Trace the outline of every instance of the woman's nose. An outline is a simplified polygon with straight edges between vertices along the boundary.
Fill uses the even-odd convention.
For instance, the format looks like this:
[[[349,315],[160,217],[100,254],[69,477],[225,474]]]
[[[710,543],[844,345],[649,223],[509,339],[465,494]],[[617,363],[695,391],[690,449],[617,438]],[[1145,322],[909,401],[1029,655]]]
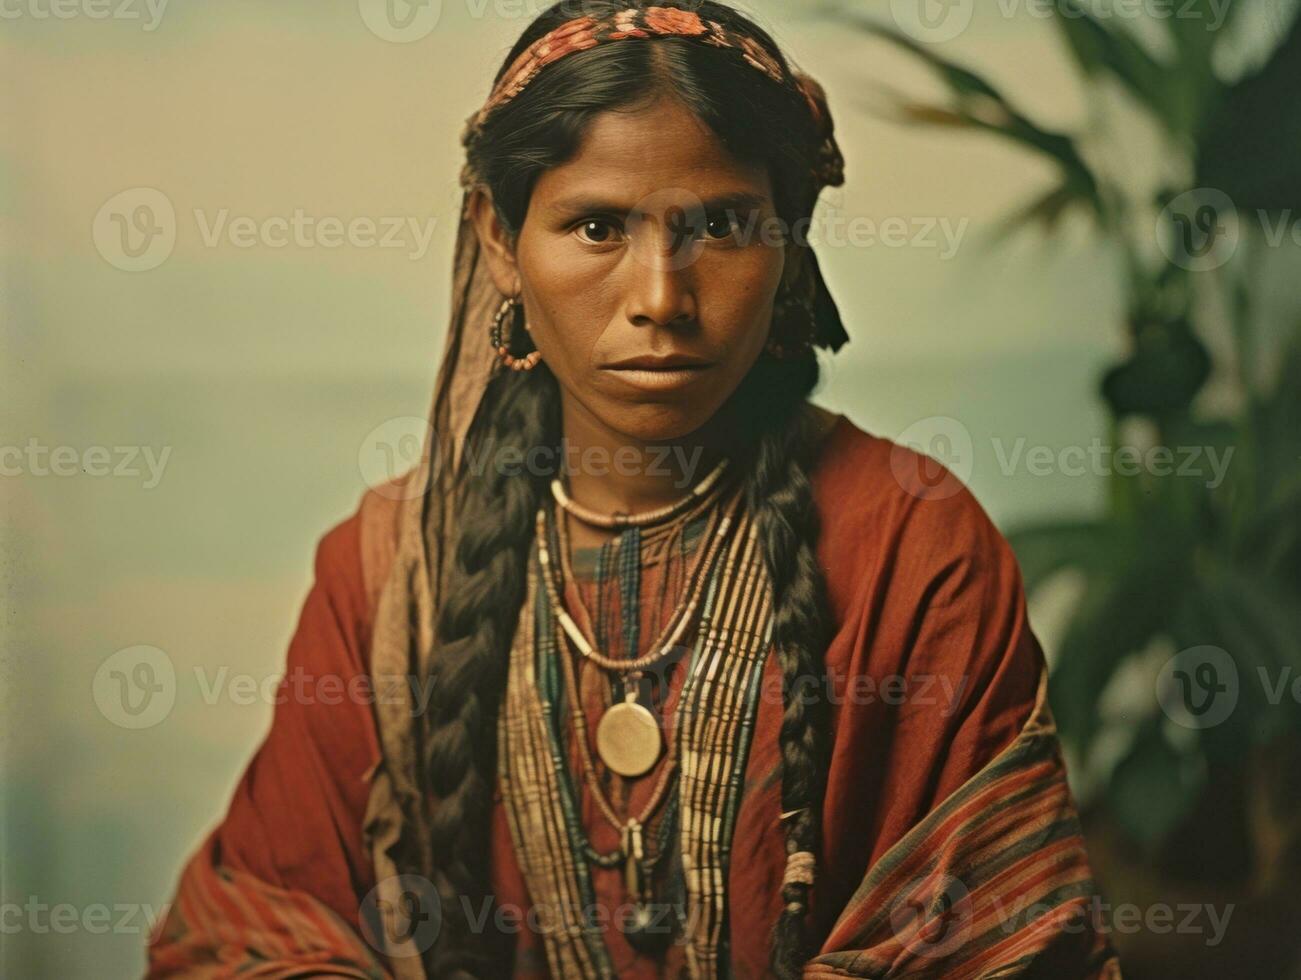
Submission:
[[[697,243],[693,235],[681,233],[669,220],[659,223],[653,234],[642,234],[635,240],[631,254],[633,260],[628,270],[628,319],[635,324],[666,325],[684,319],[694,319],[697,312],[694,261]]]

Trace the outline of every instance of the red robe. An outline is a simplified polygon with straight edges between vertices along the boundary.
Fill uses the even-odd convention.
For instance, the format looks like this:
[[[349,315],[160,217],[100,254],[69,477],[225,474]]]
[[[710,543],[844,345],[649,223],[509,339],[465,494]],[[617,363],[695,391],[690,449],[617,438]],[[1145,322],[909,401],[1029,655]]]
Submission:
[[[815,550],[826,577],[835,633],[826,653],[832,736],[820,851],[808,928],[817,950],[804,976],[980,976],[1000,966],[1000,976],[1120,977],[1103,932],[1087,916],[1092,890],[1089,868],[1042,690],[1043,654],[1027,623],[1023,588],[1013,553],[972,496],[933,462],[838,419],[810,475],[823,527]],[[363,534],[383,533],[394,505],[372,493],[360,511],[324,535],[316,552],[316,577],[294,635],[272,728],[236,788],[229,811],[186,866],[171,911],[151,941],[149,976],[223,976],[242,970],[251,976],[388,976],[389,965],[361,935],[358,904],[376,882],[361,836],[371,773],[380,758],[371,706],[365,696],[324,696],[325,678],[364,679],[376,589],[362,567]],[[761,697],[727,872],[731,966],[736,977],[766,976],[772,922],[778,917],[785,850],[780,824],[779,696]],[[499,906],[529,908],[499,796],[494,808],[492,884]],[[606,942],[621,976],[661,976],[662,965],[633,953],[617,929],[608,929]],[[515,976],[548,976],[540,938],[522,926],[515,933]],[[592,869],[598,899],[613,908],[625,902],[621,869]],[[584,787],[582,817],[598,851],[618,846],[617,834],[600,821]],[[654,773],[631,783],[631,809],[637,809],[655,780]],[[781,691],[777,660],[765,665],[764,691]]]

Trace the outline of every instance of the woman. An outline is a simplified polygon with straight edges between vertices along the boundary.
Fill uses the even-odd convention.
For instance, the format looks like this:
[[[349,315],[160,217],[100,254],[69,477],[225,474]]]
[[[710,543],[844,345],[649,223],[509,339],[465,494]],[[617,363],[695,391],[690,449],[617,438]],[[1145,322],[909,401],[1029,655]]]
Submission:
[[[802,229],[823,186],[844,180],[830,115],[820,86],[793,70],[768,34],[725,5],[603,1],[548,9],[522,35],[465,131],[464,208],[456,254],[453,311],[421,468],[365,496],[358,513],[324,537],[271,731],[240,783],[227,816],[186,867],[173,908],[150,948],[151,975],[526,977],[778,976],[1119,977],[1119,970],[1091,909],[1091,878],[1044,695],[1042,654],[1028,626],[1016,562],[977,504],[947,472],[807,402],[820,374],[814,348],[838,349],[847,338]]]

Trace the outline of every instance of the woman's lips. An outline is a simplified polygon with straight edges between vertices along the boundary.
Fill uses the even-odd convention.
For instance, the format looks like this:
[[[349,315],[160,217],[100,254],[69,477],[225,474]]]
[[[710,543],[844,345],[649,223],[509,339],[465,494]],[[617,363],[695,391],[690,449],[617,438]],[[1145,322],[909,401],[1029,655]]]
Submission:
[[[698,381],[708,374],[713,365],[706,364],[652,369],[639,367],[619,368],[603,368],[602,370],[617,378],[626,384],[644,390],[659,391],[672,390],[685,387]]]

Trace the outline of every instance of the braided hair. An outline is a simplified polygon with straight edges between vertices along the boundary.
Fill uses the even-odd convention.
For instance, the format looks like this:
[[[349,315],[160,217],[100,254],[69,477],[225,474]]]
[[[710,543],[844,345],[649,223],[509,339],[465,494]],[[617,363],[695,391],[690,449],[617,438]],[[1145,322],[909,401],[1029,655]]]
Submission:
[[[514,628],[524,599],[534,517],[553,474],[529,466],[512,473],[492,466],[463,471],[455,500],[456,540],[436,629],[439,653],[419,750],[429,786],[438,803],[429,812],[434,880],[444,915],[438,941],[425,955],[430,975],[479,977],[501,975],[507,944],[487,942],[465,913],[464,897],[485,897],[489,876],[489,819],[496,768],[496,720],[504,693]],[[745,65],[738,52],[720,52],[679,37],[599,45],[558,60],[494,115],[467,148],[468,161],[490,192],[498,218],[512,236],[522,227],[535,179],[575,154],[586,123],[597,112],[643,104],[668,91],[697,115],[737,158],[769,167],[776,211],[788,228],[811,214],[817,191],[809,175],[821,139],[802,96]],[[819,525],[809,477],[815,441],[805,401],[820,380],[816,355],[812,351],[779,361],[764,352],[719,412],[742,477],[773,588],[773,640],[782,670],[784,710],[780,731],[782,822],[788,852],[818,852],[825,765],[825,702],[805,689],[821,690],[829,622],[823,579],[813,553]],[[560,387],[544,361],[531,371],[495,373],[468,432],[465,459],[510,450],[514,459],[559,457],[531,452],[561,445]],[[772,933],[772,971],[780,978],[797,977],[810,953],[804,927],[810,886],[796,881],[782,887],[783,910]],[[580,13],[600,18],[647,5],[637,0],[565,0],[536,17],[508,54],[498,77],[533,41]],[[710,0],[657,0],[656,5],[691,10],[755,40],[784,68],[787,63],[771,36],[735,10]]]

